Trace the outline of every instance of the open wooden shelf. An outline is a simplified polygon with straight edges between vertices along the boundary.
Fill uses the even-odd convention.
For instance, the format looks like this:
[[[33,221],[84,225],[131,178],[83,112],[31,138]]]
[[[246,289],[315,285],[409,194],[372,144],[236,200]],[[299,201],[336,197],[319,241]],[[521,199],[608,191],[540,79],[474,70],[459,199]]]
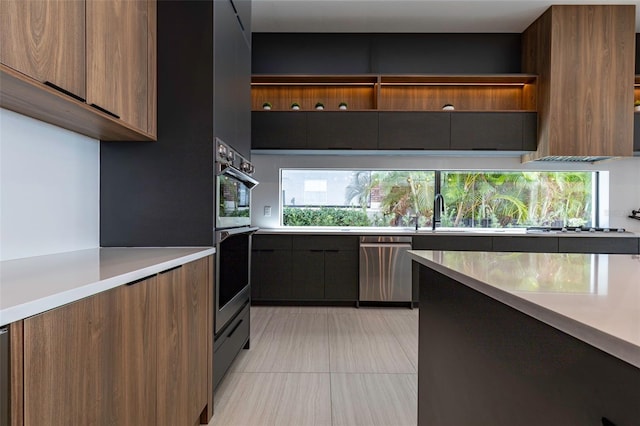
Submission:
[[[252,110],[261,111],[263,103],[270,102],[274,111],[288,111],[293,102],[299,103],[302,110],[310,111],[315,109],[316,102],[322,102],[326,110],[338,110],[339,102],[346,102],[350,111],[374,110],[387,111],[440,111],[445,104],[453,104],[457,111],[536,111],[536,76],[527,74],[504,74],[500,75],[324,75],[320,76],[302,75],[254,75],[252,81]]]

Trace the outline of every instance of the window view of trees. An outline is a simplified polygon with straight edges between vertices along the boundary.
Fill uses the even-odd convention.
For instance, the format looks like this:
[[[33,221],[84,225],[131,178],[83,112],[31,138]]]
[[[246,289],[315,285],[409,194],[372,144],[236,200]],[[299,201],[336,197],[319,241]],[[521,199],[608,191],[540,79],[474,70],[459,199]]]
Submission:
[[[593,198],[594,200],[593,173],[585,172],[432,171],[388,171],[282,170],[283,226],[348,226],[413,227],[417,219],[419,227],[432,226],[434,191],[438,187],[445,200],[445,211],[441,216],[443,227],[492,227],[496,228],[538,226],[592,226]]]

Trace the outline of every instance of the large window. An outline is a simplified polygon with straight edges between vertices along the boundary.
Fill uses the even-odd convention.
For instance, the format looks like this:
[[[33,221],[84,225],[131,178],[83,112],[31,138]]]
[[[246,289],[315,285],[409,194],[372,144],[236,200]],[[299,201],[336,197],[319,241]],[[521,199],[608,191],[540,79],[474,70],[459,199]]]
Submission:
[[[281,173],[282,207],[282,225],[287,226],[349,226],[404,227],[415,226],[416,219],[421,227],[432,225],[434,195],[439,192],[445,199],[445,209],[441,218],[443,227],[491,227],[495,228],[541,226],[594,226],[595,173],[589,172],[427,171],[283,169]]]

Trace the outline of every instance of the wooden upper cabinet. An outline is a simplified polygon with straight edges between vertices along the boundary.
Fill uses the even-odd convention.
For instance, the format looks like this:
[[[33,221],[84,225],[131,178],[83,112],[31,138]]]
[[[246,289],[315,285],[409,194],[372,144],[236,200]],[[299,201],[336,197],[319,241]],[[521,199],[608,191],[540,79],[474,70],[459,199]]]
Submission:
[[[538,151],[524,156],[524,161],[556,156],[587,157],[611,157],[632,155],[633,121],[633,99],[635,40],[635,5],[553,5],[526,29],[522,37],[522,71],[538,74],[538,110],[539,116]]]
[[[147,109],[148,103],[147,65],[148,61],[148,2],[144,0],[87,0],[86,6],[87,86],[87,103],[105,110],[137,128],[146,130],[148,123]]]
[[[48,1],[42,0],[1,0],[0,5],[0,62],[42,83],[48,82],[82,99],[86,98],[85,71],[85,0]]]
[[[157,140],[157,74],[156,0],[0,0],[0,107],[101,140],[140,141]]]

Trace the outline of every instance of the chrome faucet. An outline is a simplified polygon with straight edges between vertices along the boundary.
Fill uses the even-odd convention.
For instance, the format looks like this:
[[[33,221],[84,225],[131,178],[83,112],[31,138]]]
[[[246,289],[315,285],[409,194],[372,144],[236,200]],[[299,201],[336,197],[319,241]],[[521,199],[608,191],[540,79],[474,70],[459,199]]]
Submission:
[[[444,197],[440,193],[436,193],[434,197],[433,219],[432,222],[432,230],[436,231],[436,225],[441,223],[441,213],[445,213],[445,206]]]

